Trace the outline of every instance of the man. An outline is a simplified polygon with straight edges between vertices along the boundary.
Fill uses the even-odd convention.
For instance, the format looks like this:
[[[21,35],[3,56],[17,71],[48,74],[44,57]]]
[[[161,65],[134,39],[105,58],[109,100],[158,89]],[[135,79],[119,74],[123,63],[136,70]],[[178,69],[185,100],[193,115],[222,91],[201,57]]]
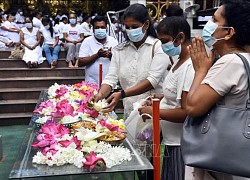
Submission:
[[[99,64],[102,63],[103,67],[103,78],[105,77],[108,71],[109,66],[112,55],[111,49],[113,49],[118,43],[116,39],[112,37],[107,35],[107,20],[102,16],[96,16],[92,21],[94,35],[86,38],[82,44],[80,48],[80,50],[79,54],[80,60],[79,65],[82,66],[86,66],[85,73],[85,81],[90,83],[99,84]]]
[[[65,25],[64,29],[63,30],[63,36],[66,42],[65,47],[67,54],[66,60],[68,63],[68,67],[78,67],[79,50],[82,42],[84,38],[84,35],[83,30],[81,26],[77,24],[77,19],[76,14],[72,13],[69,16],[69,22],[70,24]]]

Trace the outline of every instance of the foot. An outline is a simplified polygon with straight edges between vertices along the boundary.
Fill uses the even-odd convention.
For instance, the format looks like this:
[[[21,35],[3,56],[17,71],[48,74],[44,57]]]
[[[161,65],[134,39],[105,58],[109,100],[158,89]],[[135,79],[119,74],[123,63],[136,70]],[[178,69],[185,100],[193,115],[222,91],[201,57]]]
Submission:
[[[32,67],[37,68],[38,67],[38,63],[37,62],[33,62],[35,63],[32,63]]]
[[[78,67],[78,64],[79,60],[77,59],[74,67]]]
[[[57,61],[52,61],[51,65],[51,69],[55,69],[57,64]]]
[[[27,64],[28,68],[32,68],[32,66],[31,61],[28,61]]]
[[[70,62],[69,60],[68,67],[72,68],[73,67],[74,67],[71,60]]]

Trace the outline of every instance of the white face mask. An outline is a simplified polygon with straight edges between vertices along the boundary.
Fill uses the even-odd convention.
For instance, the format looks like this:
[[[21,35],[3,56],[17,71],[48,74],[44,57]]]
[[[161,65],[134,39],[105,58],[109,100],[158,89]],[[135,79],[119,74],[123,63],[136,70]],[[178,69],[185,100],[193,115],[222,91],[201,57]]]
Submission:
[[[144,38],[146,31],[143,33],[142,29],[144,25],[143,23],[143,26],[139,27],[135,29],[126,29],[126,31],[127,35],[130,40],[130,41],[134,42],[138,42],[142,40]]]

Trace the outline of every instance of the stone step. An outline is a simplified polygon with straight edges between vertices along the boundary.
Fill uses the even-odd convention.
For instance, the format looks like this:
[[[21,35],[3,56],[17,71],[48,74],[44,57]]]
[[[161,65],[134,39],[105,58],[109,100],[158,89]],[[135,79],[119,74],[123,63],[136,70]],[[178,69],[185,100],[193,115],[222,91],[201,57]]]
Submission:
[[[24,112],[20,113],[1,113],[0,116],[0,126],[4,126],[25,124],[29,124],[30,121],[33,114],[34,113],[28,112],[24,113]]]
[[[1,59],[2,58],[0,55],[0,67],[5,68],[27,68],[27,66],[25,62],[23,60],[19,59],[5,59],[7,58]],[[58,60],[57,68],[64,67],[68,67],[68,65],[65,59],[66,58],[63,58]],[[38,68],[49,68],[50,66],[46,60],[43,63],[38,65]]]
[[[84,76],[81,77],[77,76],[70,76],[68,77],[25,77],[7,78],[0,78],[0,87],[3,88],[23,88],[32,87],[30,88],[37,87],[48,87],[54,84],[54,83],[63,84],[72,84],[80,82],[83,80],[84,80]]]
[[[81,67],[77,68],[60,67],[55,69],[47,68],[31,68],[33,69],[25,68],[0,68],[0,76],[1,78],[20,77],[49,77],[54,76],[54,77],[73,76],[78,76],[80,77],[84,75],[84,68]]]
[[[0,114],[5,113],[20,113],[33,112],[33,110],[34,110],[38,100],[36,99],[25,99],[23,100],[4,100],[0,101]]]
[[[4,48],[6,49],[0,49],[0,58],[7,58],[11,55],[11,51],[13,48],[12,49],[8,48]],[[66,51],[65,50],[61,50],[59,54],[59,59],[62,58],[66,58]],[[45,57],[45,53],[43,56]]]
[[[0,100],[11,100],[28,99],[38,99],[40,94],[42,90],[49,88],[47,87],[39,87],[37,88],[4,88],[0,89]]]

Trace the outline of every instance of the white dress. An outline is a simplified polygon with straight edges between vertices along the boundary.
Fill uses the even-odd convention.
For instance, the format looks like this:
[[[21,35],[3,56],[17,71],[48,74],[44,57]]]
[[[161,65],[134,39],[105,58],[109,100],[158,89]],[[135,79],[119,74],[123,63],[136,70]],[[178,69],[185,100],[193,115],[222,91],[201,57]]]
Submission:
[[[6,31],[6,37],[10,39],[12,39],[10,40],[16,43],[17,41],[17,43],[20,42],[20,37],[19,32],[12,32]],[[15,27],[19,29],[15,23],[7,21],[6,21],[1,25],[7,28],[8,29]]]
[[[29,61],[34,62],[38,62],[38,64],[40,64],[46,59],[42,57],[42,48],[39,46],[38,46],[33,50],[31,50],[26,47],[25,48],[25,52],[23,58],[23,60],[27,63]],[[24,42],[30,46],[34,46],[36,44],[37,40],[37,36],[38,28],[33,27],[32,32],[28,31],[29,30],[25,27],[21,29],[24,35]]]

